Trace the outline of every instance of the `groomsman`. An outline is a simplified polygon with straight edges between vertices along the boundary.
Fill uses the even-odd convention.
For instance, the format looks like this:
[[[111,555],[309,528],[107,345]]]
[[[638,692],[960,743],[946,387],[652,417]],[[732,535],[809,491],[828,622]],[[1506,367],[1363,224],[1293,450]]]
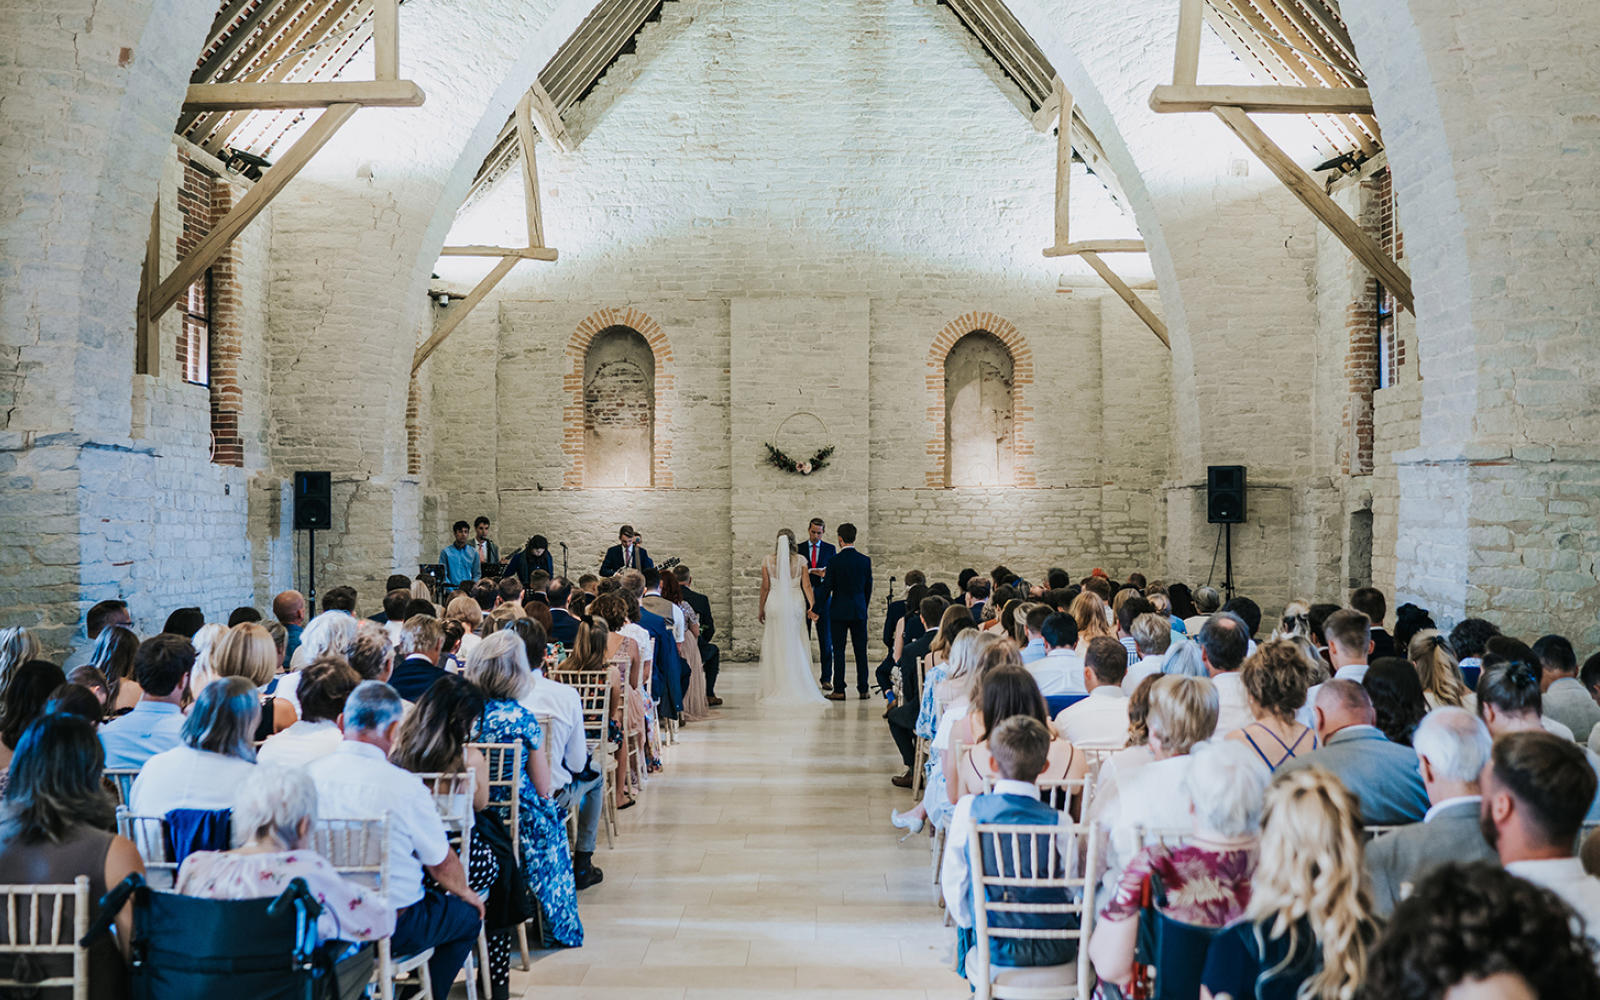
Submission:
[[[800,546],[798,556],[806,562],[813,593],[814,609],[819,619],[815,629],[820,655],[821,683],[828,688],[833,645],[829,615],[830,603],[826,580],[826,568],[836,553],[835,546],[823,540],[825,525],[821,517],[813,517],[809,523],[808,540]],[[812,621],[808,615],[807,630],[813,630]]]
[[[639,537],[630,525],[623,525],[619,530],[619,543],[609,548],[604,558],[600,571],[601,577],[608,577],[623,569],[635,569],[642,570],[654,568],[654,564],[645,549],[639,543]]]
[[[833,689],[826,697],[830,700],[842,700],[846,697],[845,660],[847,642],[853,647],[859,696],[864,699],[868,696],[867,636],[866,628],[872,584],[870,559],[855,549],[856,529],[852,524],[842,523],[837,530],[840,548],[827,570],[826,582],[830,597],[831,642],[834,656],[831,670]]]

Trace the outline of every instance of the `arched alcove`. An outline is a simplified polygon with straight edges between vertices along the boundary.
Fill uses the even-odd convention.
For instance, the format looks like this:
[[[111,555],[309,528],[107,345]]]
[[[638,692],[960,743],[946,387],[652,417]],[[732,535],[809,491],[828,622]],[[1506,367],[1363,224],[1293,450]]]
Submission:
[[[1014,359],[1003,341],[984,329],[967,333],[951,349],[944,359],[945,402],[946,479],[949,486],[1015,485],[1016,480],[1015,443]]]
[[[614,325],[599,332],[590,343],[584,361],[583,396],[584,458],[584,486],[593,488],[644,487],[652,486],[655,410],[655,357],[648,342],[637,330],[625,325]]]

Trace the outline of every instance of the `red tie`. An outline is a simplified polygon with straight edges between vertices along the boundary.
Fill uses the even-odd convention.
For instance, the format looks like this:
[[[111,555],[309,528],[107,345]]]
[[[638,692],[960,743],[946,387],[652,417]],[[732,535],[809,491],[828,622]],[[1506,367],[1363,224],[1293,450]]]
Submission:
[[[810,568],[815,569],[817,566],[817,544],[813,542],[811,549]]]

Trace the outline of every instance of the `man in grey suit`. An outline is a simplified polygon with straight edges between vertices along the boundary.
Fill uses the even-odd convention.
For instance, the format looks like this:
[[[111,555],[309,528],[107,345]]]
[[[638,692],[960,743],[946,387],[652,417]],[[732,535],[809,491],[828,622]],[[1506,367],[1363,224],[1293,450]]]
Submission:
[[[1364,824],[1384,826],[1412,823],[1422,820],[1429,803],[1418,768],[1418,755],[1409,747],[1390,742],[1375,726],[1375,712],[1366,690],[1354,681],[1334,679],[1322,684],[1314,708],[1317,733],[1323,744],[1318,750],[1299,756],[1281,768],[1279,772],[1317,765],[1335,774],[1358,800]]]
[[[1479,774],[1490,759],[1492,743],[1487,727],[1472,714],[1458,707],[1442,707],[1425,716],[1414,734],[1414,747],[1419,758],[1422,781],[1431,805],[1422,821],[1380,836],[1368,844],[1365,855],[1377,911],[1385,917],[1429,871],[1445,862],[1498,861],[1494,849],[1485,841],[1479,823],[1480,802]]]
[[[1569,640],[1560,635],[1545,635],[1535,642],[1532,649],[1539,662],[1543,714],[1561,723],[1571,729],[1577,742],[1586,743],[1600,719],[1600,709],[1578,677],[1578,666],[1574,650]]]

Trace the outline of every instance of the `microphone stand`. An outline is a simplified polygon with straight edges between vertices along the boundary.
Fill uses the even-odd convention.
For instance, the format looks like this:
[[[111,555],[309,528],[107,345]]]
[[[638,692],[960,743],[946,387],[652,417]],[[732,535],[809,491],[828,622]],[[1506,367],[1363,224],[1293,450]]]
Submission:
[[[568,546],[564,541],[559,543],[563,551],[563,571],[562,575],[564,578],[568,576]]]
[[[888,591],[886,597],[886,605],[892,605],[894,598],[894,588],[896,581],[896,577],[892,576],[889,579]]]

